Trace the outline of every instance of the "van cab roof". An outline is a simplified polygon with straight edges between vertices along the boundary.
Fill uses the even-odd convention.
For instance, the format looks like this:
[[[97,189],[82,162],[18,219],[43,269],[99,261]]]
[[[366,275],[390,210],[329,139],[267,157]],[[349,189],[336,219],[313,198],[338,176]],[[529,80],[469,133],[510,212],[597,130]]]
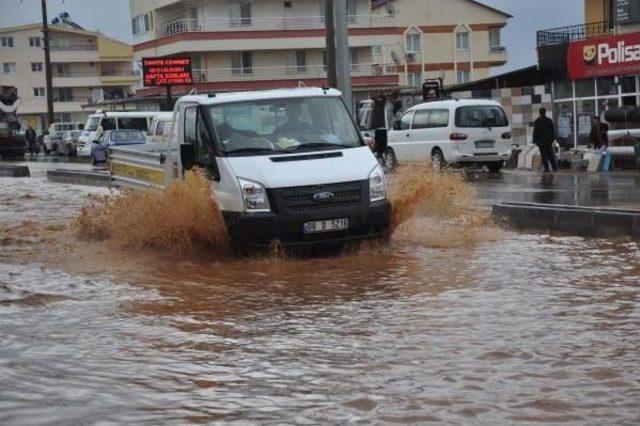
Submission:
[[[407,111],[414,110],[428,109],[443,108],[449,108],[461,106],[503,106],[498,102],[493,100],[485,99],[448,99],[446,100],[432,101],[419,104],[412,107]]]
[[[203,95],[189,95],[181,97],[178,102],[181,103],[197,103],[203,105],[211,105],[225,103],[248,101],[260,100],[322,96],[335,97],[341,96],[341,92],[335,89],[311,88],[296,88],[292,89],[280,89],[259,91],[237,92],[228,92],[216,94],[215,96]]]

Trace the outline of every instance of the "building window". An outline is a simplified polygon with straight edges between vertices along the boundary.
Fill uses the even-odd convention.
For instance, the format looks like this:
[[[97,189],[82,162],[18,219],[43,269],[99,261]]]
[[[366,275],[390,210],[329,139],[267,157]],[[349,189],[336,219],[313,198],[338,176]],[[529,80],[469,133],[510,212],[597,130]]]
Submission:
[[[460,30],[455,33],[456,44],[456,50],[467,51],[470,49],[470,44],[469,39],[470,41],[470,35],[468,31],[466,30]]]
[[[232,1],[230,4],[230,26],[234,27],[237,26],[251,26],[251,3],[246,0],[241,0],[239,1]]]
[[[15,75],[16,73],[16,63],[3,63],[3,73],[6,74],[11,75]]]
[[[407,85],[411,87],[418,87],[422,84],[421,73],[419,72],[411,72],[407,74]]]
[[[243,52],[236,52],[232,54],[232,74],[253,74],[252,65],[252,52],[248,51]]]
[[[13,37],[0,37],[0,47],[5,48],[13,48],[14,46],[14,42]]]
[[[502,46],[501,39],[501,29],[492,29],[490,30],[489,31],[489,42],[490,50],[493,52],[500,52],[505,50],[504,46]]]
[[[152,28],[152,18],[151,13],[146,13],[137,16],[132,19],[132,30],[134,35],[143,34],[149,32]]]
[[[406,53],[419,53],[421,50],[421,33],[415,29],[410,31],[406,35]]]
[[[371,47],[372,56],[381,56],[382,54],[382,46],[378,45],[375,45]]]
[[[57,95],[55,100],[59,102],[71,102],[73,99],[72,93],[72,89],[70,88],[58,88],[57,91]]]
[[[468,70],[458,70],[456,74],[456,80],[457,84],[461,84],[468,83],[470,80],[470,71]]]
[[[295,52],[295,69],[297,73],[306,73],[307,71],[307,66],[306,51],[302,50],[298,50],[296,51]]]
[[[41,47],[41,38],[39,37],[29,37],[29,46],[32,47],[37,47],[37,48]]]
[[[38,88],[33,88],[33,96],[36,97],[44,97],[45,95],[45,88],[43,87],[36,87]]]
[[[31,65],[32,72],[42,72],[43,70],[43,63],[41,62],[32,62]]]
[[[359,70],[359,57],[358,52],[356,48],[350,48],[350,65],[351,71],[355,71],[354,72]]]

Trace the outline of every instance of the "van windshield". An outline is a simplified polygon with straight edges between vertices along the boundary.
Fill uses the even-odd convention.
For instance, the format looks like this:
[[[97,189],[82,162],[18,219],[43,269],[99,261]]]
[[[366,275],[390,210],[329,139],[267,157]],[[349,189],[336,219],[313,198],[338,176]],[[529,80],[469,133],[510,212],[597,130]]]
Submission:
[[[455,115],[455,123],[456,127],[467,128],[498,127],[505,127],[509,125],[509,122],[502,108],[494,105],[483,105],[481,106],[466,106],[457,108]]]
[[[275,153],[288,153],[292,152],[351,148],[361,146],[360,136],[340,98],[334,97],[312,97],[310,98],[293,98],[264,100],[223,104],[210,107],[209,113],[218,145],[223,153],[230,156],[237,155],[267,155]]]
[[[91,132],[92,132],[96,131],[100,123],[102,117],[100,116],[96,116],[92,117],[89,117],[85,126],[85,130]]]

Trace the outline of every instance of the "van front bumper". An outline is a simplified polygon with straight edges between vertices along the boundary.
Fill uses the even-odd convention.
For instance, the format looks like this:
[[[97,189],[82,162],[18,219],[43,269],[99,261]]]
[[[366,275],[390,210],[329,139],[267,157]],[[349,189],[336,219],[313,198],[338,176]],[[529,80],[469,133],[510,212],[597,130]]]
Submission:
[[[369,204],[366,208],[336,209],[319,216],[305,216],[279,215],[275,213],[261,213],[251,214],[223,211],[223,215],[232,242],[241,245],[246,245],[258,248],[269,248],[275,240],[287,247],[315,247],[338,246],[357,241],[377,239],[385,235],[390,223],[391,205],[387,200]],[[349,218],[349,229],[344,231],[312,234],[304,235],[303,230],[305,222],[336,219]]]

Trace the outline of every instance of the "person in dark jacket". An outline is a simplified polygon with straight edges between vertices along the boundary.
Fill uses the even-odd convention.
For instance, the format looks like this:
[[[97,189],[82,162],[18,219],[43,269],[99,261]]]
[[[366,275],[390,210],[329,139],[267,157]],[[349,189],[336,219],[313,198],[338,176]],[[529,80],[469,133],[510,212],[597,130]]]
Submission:
[[[29,125],[25,132],[25,137],[27,141],[28,145],[28,149],[31,157],[32,156],[36,153],[37,153],[36,148],[37,135],[36,132],[31,125]]]
[[[540,116],[534,121],[533,142],[539,147],[543,165],[545,172],[548,173],[552,168],[553,172],[558,171],[558,164],[553,147],[553,143],[555,139],[555,133],[554,124],[552,120],[546,116],[546,108],[541,108],[539,112]]]

